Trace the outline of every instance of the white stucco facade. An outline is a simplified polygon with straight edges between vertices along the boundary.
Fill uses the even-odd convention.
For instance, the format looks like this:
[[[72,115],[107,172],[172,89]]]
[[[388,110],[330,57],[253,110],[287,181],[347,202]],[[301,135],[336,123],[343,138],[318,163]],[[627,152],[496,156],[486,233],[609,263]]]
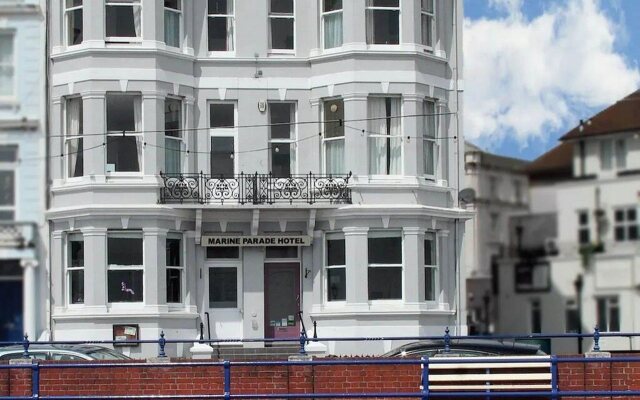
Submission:
[[[441,334],[447,325],[464,334],[466,327],[460,299],[465,287],[459,267],[465,220],[472,214],[457,206],[462,164],[461,44],[462,2],[436,0],[434,11],[422,12],[419,0],[400,0],[397,7],[366,11],[365,0],[334,2],[325,13],[322,1],[257,1],[213,2],[224,9],[207,9],[206,2],[177,1],[178,12],[152,0],[133,2],[133,10],[115,12],[110,2],[85,0],[79,8],[64,9],[61,0],[51,4],[51,154],[64,154],[50,162],[52,179],[50,211],[52,285],[52,332],[55,339],[112,339],[114,325],[138,325],[140,339],[156,339],[163,330],[168,338],[195,339],[206,313],[210,314],[212,338],[230,339],[296,336],[299,322],[294,312],[274,318],[274,307],[301,309],[307,329],[317,320],[319,337]],[[283,236],[311,237],[311,245],[277,249],[265,247],[206,247],[202,237],[227,235],[240,237]],[[349,175],[350,198],[309,200],[298,192],[300,185],[334,184]],[[331,353],[374,353],[390,348],[392,343],[328,343]],[[386,29],[367,36],[367,13],[378,12],[398,17],[385,44]],[[244,196],[239,188],[261,183],[267,200]],[[438,115],[434,122],[435,137],[424,138],[426,109]],[[129,348],[136,357],[156,354],[155,345]],[[432,21],[427,44],[422,38],[422,18]],[[190,345],[169,346],[170,354],[185,355]],[[427,239],[434,256],[428,270],[424,253]],[[319,185],[303,195],[322,197]],[[289,189],[296,193],[293,203],[278,197],[287,195]],[[427,289],[424,271],[435,273]],[[82,12],[82,25],[68,22],[77,17]],[[328,274],[332,274],[332,293],[327,288]],[[288,175],[310,177],[286,181]],[[177,126],[167,123],[178,114]],[[168,34],[168,25],[180,27]],[[331,240],[338,250],[329,250]]]

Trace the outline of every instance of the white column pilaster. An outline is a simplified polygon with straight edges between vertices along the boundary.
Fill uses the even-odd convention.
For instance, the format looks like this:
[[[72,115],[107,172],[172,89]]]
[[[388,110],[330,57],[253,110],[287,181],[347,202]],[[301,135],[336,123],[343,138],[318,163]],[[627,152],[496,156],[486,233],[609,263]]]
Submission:
[[[39,265],[37,260],[33,259],[22,259],[20,263],[23,269],[23,321],[24,333],[28,335],[31,340],[37,340],[38,336],[37,327],[37,305],[39,301],[36,278],[36,269]]]
[[[403,268],[404,274],[404,292],[403,294],[404,302],[409,304],[424,301],[424,270],[423,266],[424,254],[424,249],[421,245],[424,240],[424,230],[418,227],[403,227],[403,240],[404,244],[403,248],[404,256],[403,254],[404,264]]]
[[[455,294],[458,289],[455,274],[455,258],[451,261],[450,253],[451,247],[448,239],[449,235],[449,230],[440,230],[436,232],[438,250],[439,262],[439,273],[440,271],[437,299],[440,304],[445,304],[452,308],[455,302]]]
[[[358,94],[356,95],[345,95],[343,99],[344,101],[345,113],[344,117],[346,121],[352,121],[348,124],[349,128],[345,127],[345,148],[344,152],[345,162],[345,168],[347,172],[351,172],[356,176],[361,175],[368,175],[368,162],[367,125],[367,121],[353,121],[357,119],[362,119],[367,117],[367,98],[366,94]]]
[[[64,234],[62,230],[56,230],[51,233],[51,246],[50,250],[51,262],[51,282],[52,308],[57,309],[63,308],[67,304],[64,292],[65,290],[65,277],[64,242],[63,238]]]
[[[85,308],[92,308],[99,312],[106,312],[107,298],[107,228],[83,228],[81,231],[83,236],[84,244],[85,270],[84,274],[85,290]]]
[[[423,119],[420,117],[402,118],[403,168],[404,176],[419,176],[423,175],[422,139]],[[403,98],[403,115],[415,115],[422,114],[424,97],[416,95],[405,95]]]
[[[346,301],[349,305],[368,303],[368,245],[367,238],[369,227],[347,227],[342,229],[345,235],[346,267]]]
[[[144,304],[148,307],[156,307],[159,311],[166,310],[167,306],[166,297],[166,241],[168,230],[156,228],[144,228]]]

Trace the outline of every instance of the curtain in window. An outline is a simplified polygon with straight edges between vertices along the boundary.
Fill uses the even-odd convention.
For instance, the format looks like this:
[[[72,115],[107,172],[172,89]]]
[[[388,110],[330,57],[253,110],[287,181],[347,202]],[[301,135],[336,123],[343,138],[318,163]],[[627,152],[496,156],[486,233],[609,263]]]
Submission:
[[[134,3],[133,10],[134,21],[134,25],[136,36],[137,37],[141,37],[141,14],[142,8],[139,3]]]
[[[81,135],[81,120],[82,116],[81,112],[82,100],[78,98],[67,100],[67,135],[73,137]],[[69,162],[68,167],[69,168],[68,172],[70,177],[82,176],[83,159],[82,154],[82,138],[68,140],[68,158]]]
[[[141,98],[136,98],[133,103],[134,105],[134,112],[135,128],[137,133],[136,138],[137,162],[137,167],[133,170],[141,171],[140,167],[142,162],[142,144],[143,136],[140,132],[142,131],[142,103]]]
[[[10,35],[0,35],[0,96],[8,96],[13,94],[13,37]]]
[[[181,171],[181,141],[170,137],[165,137],[165,173],[170,174],[179,174]]]
[[[368,125],[369,135],[386,135],[386,110],[385,98],[370,98],[368,102],[368,118],[371,118]],[[386,174],[386,138],[373,136],[369,138],[369,169],[371,175]]]
[[[374,38],[375,35],[374,30],[374,11],[372,10],[367,10],[366,13],[366,40],[367,44],[371,44],[375,43]],[[371,4],[367,4],[368,7]]]
[[[390,118],[390,134],[392,137],[389,142],[390,149],[389,154],[390,158],[389,167],[389,175],[397,175],[401,174],[402,168],[401,161],[402,145],[401,118]],[[399,117],[401,114],[401,102],[399,98],[393,98],[391,102],[390,116],[395,117]]]
[[[165,19],[165,43],[170,46],[175,47],[179,47],[180,33],[180,17],[179,13],[167,10],[166,9],[164,13]]]
[[[326,150],[326,170],[328,174],[339,175],[344,174],[345,170],[344,165],[344,138],[339,140],[334,140],[325,142]]]
[[[342,13],[335,13],[324,16],[324,44],[326,49],[331,48],[338,47],[342,45],[343,37],[343,22]]]

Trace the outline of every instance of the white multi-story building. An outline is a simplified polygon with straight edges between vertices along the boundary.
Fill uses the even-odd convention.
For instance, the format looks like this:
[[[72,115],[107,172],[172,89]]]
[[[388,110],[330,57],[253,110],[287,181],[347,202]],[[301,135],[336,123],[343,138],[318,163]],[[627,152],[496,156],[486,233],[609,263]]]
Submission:
[[[533,162],[527,169],[531,185],[529,213],[514,217],[510,223],[511,251],[500,267],[499,331],[505,333],[535,333],[592,332],[596,325],[602,332],[637,332],[640,328],[640,319],[637,311],[640,306],[640,237],[639,232],[640,192],[640,119],[637,108],[640,103],[640,92],[635,92],[582,123],[561,138],[562,143]],[[638,350],[638,339],[621,338],[602,339],[601,347],[605,350]],[[578,341],[565,339],[552,342],[554,352],[576,352]],[[590,350],[591,341],[584,341],[582,351]]]
[[[316,320],[320,337],[442,334],[446,325],[456,332],[466,331],[460,295],[465,291],[459,264],[464,222],[471,215],[457,206],[463,151],[460,92],[462,1],[428,0],[220,0],[198,1],[170,0],[55,0],[51,2],[51,153],[64,155],[52,159],[51,207],[48,214],[51,232],[52,328],[54,339],[157,338],[162,330],[168,338],[195,339],[200,322],[210,316],[212,338],[273,338],[298,336],[300,328],[299,310],[308,328]],[[335,353],[381,351],[392,343],[372,342],[363,345],[329,343],[329,350]],[[154,354],[156,346],[130,348],[133,355]],[[184,354],[189,346],[172,346],[170,352]]]
[[[519,159],[501,156],[485,151],[470,143],[465,144],[465,187],[473,190],[473,198],[467,199],[467,209],[475,212],[475,217],[466,223],[466,233],[463,260],[467,288],[466,297],[470,333],[489,333],[494,331],[496,306],[498,260],[504,256],[510,240],[508,230],[509,216],[527,210],[528,202],[528,178],[525,171],[527,162]]]
[[[45,222],[46,193],[45,164],[45,78],[44,1],[36,0],[0,0],[0,305],[0,341],[20,341],[26,332],[32,340],[46,330],[47,312],[47,283],[45,245],[47,241]]]

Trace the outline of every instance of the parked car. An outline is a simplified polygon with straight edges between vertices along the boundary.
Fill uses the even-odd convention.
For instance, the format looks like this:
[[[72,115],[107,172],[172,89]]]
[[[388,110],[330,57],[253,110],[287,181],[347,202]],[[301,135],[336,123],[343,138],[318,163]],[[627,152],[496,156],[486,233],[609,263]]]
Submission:
[[[31,344],[28,351],[30,358],[45,360],[74,361],[95,360],[130,360],[131,358],[111,349],[95,345],[59,345],[37,344]],[[0,361],[23,358],[24,348],[18,344],[13,346],[0,347]]]
[[[540,349],[540,345],[498,340],[478,339],[452,339],[450,342],[450,348],[449,352],[445,352],[445,345],[444,340],[429,340],[410,343],[398,347],[384,354],[383,357],[443,357],[447,356],[456,357],[481,357],[505,355],[527,356],[540,355],[547,355]]]

